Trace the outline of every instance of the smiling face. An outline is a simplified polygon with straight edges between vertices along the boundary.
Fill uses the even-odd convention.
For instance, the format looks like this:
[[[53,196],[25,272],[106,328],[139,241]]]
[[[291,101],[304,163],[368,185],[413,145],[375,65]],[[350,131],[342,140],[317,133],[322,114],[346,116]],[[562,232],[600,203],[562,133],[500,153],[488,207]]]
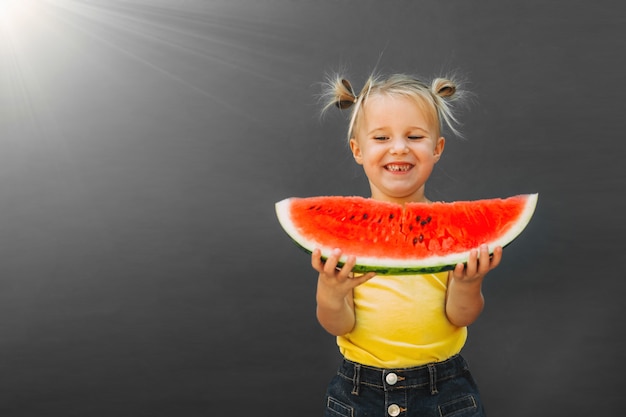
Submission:
[[[362,108],[355,126],[354,137],[350,139],[350,146],[356,162],[362,165],[369,182],[373,199],[401,203],[427,201],[424,194],[425,184],[444,149],[445,139],[440,137],[436,116],[418,104],[417,100],[411,97],[395,95],[373,94],[368,97]]]

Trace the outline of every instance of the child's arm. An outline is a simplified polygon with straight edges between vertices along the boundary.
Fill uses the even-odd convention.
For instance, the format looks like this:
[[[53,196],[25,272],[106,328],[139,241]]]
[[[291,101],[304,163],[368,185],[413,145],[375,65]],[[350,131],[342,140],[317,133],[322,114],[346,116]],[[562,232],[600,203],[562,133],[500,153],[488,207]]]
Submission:
[[[354,256],[350,256],[341,269],[337,269],[337,264],[342,250],[336,249],[326,261],[322,261],[320,251],[316,249],[312,254],[312,267],[319,272],[316,298],[317,302],[317,317],[319,322],[325,330],[336,336],[342,335],[351,331],[355,324],[355,315],[352,294],[352,289],[373,277],[376,273],[368,273],[358,277],[353,277],[351,271],[355,264],[356,260]]]
[[[445,311],[449,321],[453,324],[460,327],[467,326],[473,323],[478,317],[482,311],[484,306],[484,300],[481,289],[483,279],[488,272],[497,267],[501,260],[502,254],[502,248],[498,247],[494,249],[493,257],[490,258],[487,247],[484,245],[480,247],[480,257],[477,250],[471,250],[467,266],[461,263],[457,264],[454,270],[449,272],[448,287],[446,297],[446,302]]]

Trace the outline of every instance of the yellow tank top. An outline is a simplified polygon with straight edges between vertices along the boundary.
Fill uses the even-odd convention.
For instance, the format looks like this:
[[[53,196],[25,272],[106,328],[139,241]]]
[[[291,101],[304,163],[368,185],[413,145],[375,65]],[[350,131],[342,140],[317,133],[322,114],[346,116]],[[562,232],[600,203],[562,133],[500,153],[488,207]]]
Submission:
[[[409,276],[377,276],[354,289],[354,299],[356,319],[356,325],[350,333],[337,337],[337,343],[345,359],[367,365],[383,368],[394,368],[413,367],[444,360],[460,352],[467,338],[467,328],[455,326],[448,321],[445,312],[445,297],[447,286],[448,272],[443,273]]]

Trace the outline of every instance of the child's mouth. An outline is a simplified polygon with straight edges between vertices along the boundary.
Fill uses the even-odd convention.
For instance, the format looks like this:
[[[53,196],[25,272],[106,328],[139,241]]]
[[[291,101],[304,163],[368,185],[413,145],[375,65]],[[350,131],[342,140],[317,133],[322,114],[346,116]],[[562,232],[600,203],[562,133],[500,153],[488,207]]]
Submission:
[[[392,172],[405,172],[410,170],[413,166],[414,165],[408,164],[389,164],[384,166],[385,169]]]

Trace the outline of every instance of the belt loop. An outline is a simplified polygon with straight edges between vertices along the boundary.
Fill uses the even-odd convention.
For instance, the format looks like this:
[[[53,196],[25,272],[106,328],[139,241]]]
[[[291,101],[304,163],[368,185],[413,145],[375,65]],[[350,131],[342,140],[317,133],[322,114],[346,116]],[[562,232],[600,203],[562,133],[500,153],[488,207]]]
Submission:
[[[360,375],[361,364],[354,364],[353,386],[353,388],[351,394],[358,395],[359,395]]]
[[[430,385],[431,395],[439,394],[438,393],[437,387],[436,385],[437,381],[437,377],[436,366],[433,364],[428,364],[429,377],[430,381]]]

